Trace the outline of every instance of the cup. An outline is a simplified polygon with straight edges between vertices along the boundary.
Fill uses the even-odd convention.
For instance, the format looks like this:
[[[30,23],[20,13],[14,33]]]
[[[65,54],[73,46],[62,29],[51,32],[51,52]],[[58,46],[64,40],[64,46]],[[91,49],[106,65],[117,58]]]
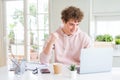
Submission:
[[[60,63],[54,63],[53,66],[54,74],[60,74],[62,71],[62,64]]]

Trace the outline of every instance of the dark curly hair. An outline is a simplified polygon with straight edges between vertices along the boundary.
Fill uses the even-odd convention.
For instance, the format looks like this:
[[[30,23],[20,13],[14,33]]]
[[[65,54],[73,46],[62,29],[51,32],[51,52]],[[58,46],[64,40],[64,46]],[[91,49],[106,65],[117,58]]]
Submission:
[[[67,22],[71,19],[73,19],[79,22],[83,19],[84,15],[82,11],[78,8],[73,6],[71,6],[69,7],[64,9],[61,13],[61,19],[65,21],[66,22]]]

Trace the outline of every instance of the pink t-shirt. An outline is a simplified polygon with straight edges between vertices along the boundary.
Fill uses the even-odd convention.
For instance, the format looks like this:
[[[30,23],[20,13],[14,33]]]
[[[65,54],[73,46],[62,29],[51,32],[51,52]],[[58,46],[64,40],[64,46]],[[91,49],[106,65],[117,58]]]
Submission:
[[[55,43],[53,50],[54,50],[54,56],[55,62],[59,62],[65,64],[80,64],[80,52],[82,48],[86,48],[90,46],[91,42],[91,41],[88,35],[84,32],[82,32],[79,28],[75,34],[68,36],[67,35],[63,33],[62,28],[61,26],[57,31],[56,29],[56,33],[58,34],[59,39],[56,40]],[[50,55],[46,55],[46,54],[42,52],[40,55],[40,62],[43,63],[49,63],[49,62],[51,58],[51,53]]]

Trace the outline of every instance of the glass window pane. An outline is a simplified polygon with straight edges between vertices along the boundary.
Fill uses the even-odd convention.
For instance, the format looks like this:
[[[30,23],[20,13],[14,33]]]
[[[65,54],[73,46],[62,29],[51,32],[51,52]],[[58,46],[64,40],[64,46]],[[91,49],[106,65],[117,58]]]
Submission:
[[[39,45],[43,45],[44,41],[44,31],[39,31]]]
[[[42,14],[38,16],[38,19],[39,29],[48,29],[48,14]]]
[[[37,17],[37,0],[27,0],[28,4],[28,14],[35,17],[36,15]]]
[[[47,13],[48,11],[48,0],[38,0],[38,13]]]
[[[15,35],[15,44],[24,44],[24,31],[21,29],[14,31]]]
[[[6,10],[5,8],[6,12],[6,29],[7,33],[6,31],[7,39],[8,43],[7,44],[8,48],[7,52],[10,58],[12,53],[17,59],[22,59],[24,56],[24,25],[23,10],[23,0],[20,1],[6,1],[6,8],[5,6]]]
[[[8,45],[8,51],[6,51],[10,54],[12,53],[18,57],[22,57],[20,56],[21,54],[23,59],[24,55],[24,51],[27,51],[23,49],[27,49],[28,54],[27,52],[26,54],[31,56],[31,50],[33,50],[33,56],[36,55],[37,55],[41,52],[45,41],[49,34],[49,24],[48,7],[48,0],[28,0],[25,6],[27,10],[28,11],[24,11],[24,0],[8,0],[6,2],[6,20],[6,29],[8,38],[8,42],[7,47]],[[38,56],[32,58],[31,62],[34,59],[38,59]],[[24,21],[24,17],[27,18],[26,21]],[[27,14],[24,14],[24,12],[27,12]],[[25,22],[27,22],[27,25],[25,25]],[[26,43],[23,42],[27,42],[27,46]],[[25,36],[26,34],[27,38]],[[23,48],[26,47],[28,48]]]
[[[45,24],[44,23],[44,13],[43,15],[39,15],[38,18],[39,29],[44,29]]]
[[[11,52],[15,55],[24,55],[24,45],[21,44],[17,45],[13,44],[11,45],[11,49],[12,51]]]
[[[28,22],[27,20],[28,26],[28,30],[37,30],[38,28],[37,21],[37,17],[36,17],[29,15],[28,16]]]
[[[96,20],[96,31],[97,35],[100,34],[110,34],[114,37],[116,35],[120,34],[119,30],[120,26],[120,16],[105,16],[103,17],[97,17]]]
[[[38,38],[39,34],[38,36],[38,31],[34,30],[36,31],[28,31],[28,36],[29,34],[28,40],[30,45],[33,45],[38,44]]]
[[[27,46],[29,49],[30,61],[36,61],[34,62],[39,61],[39,54],[38,49],[39,51],[39,46],[37,45],[33,45],[31,46]]]

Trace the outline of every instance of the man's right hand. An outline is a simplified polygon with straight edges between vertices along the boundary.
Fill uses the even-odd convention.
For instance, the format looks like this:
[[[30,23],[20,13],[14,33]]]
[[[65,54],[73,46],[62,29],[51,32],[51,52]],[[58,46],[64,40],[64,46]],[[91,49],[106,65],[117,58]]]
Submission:
[[[55,43],[55,42],[58,38],[58,34],[56,33],[51,33],[51,34],[48,39],[47,42],[47,44],[43,51],[45,54],[49,54],[53,48],[53,46]]]
[[[50,38],[49,36],[48,42],[52,44],[55,44],[55,42],[58,38],[58,34],[55,32],[56,33],[51,33]]]

